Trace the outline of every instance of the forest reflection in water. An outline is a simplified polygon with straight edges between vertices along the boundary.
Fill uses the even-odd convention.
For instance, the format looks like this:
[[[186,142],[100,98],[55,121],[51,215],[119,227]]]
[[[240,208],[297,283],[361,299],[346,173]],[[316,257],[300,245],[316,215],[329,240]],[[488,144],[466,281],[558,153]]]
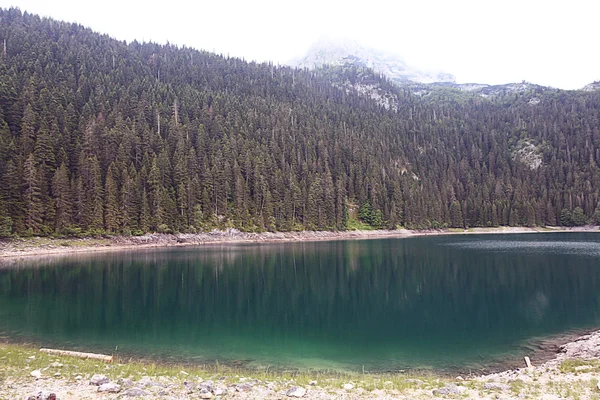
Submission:
[[[384,370],[406,368],[439,368],[477,366],[517,352],[520,344],[529,339],[597,325],[600,318],[600,240],[597,234],[565,234],[467,236],[210,246],[26,259],[0,270],[0,329],[13,339],[24,338],[54,345],[112,351],[117,345],[122,352],[193,361],[246,361],[249,366],[272,365],[284,367]]]

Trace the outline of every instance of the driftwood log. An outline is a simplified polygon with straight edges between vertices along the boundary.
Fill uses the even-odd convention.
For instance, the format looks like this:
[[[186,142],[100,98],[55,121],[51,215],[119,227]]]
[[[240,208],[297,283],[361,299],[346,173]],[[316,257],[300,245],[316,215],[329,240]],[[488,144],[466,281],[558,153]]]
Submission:
[[[94,359],[101,360],[107,362],[112,363],[114,358],[113,356],[98,354],[72,351],[53,349],[41,348],[40,351],[45,353],[58,355],[65,356],[69,356],[81,358],[86,359]]]

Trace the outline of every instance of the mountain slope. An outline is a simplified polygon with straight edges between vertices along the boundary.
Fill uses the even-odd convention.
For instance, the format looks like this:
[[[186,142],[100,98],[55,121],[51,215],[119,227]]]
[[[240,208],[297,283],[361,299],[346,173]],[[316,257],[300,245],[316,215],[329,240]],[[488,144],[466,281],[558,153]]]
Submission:
[[[520,91],[501,91],[489,97],[443,85],[419,96],[411,86],[399,87],[371,69],[351,66],[304,70],[245,62],[187,48],[134,42],[128,45],[76,25],[41,18],[12,9],[0,11],[0,41],[7,41],[7,52],[0,57],[0,235],[169,232],[187,232],[232,227],[247,231],[315,229],[346,229],[355,207],[362,221],[373,226],[416,228],[515,225],[568,225],[600,220],[600,147],[600,92],[545,90],[532,86]],[[367,84],[380,91],[390,106],[357,90]]]
[[[445,82],[454,82],[455,78],[450,74],[437,71],[429,71],[411,66],[403,59],[397,55],[372,49],[362,45],[356,41],[342,38],[323,37],[309,49],[305,56],[290,62],[292,66],[311,69],[320,67],[324,65],[331,66],[344,66],[344,65],[369,68],[384,75],[396,83],[404,83],[415,82],[422,83]]]

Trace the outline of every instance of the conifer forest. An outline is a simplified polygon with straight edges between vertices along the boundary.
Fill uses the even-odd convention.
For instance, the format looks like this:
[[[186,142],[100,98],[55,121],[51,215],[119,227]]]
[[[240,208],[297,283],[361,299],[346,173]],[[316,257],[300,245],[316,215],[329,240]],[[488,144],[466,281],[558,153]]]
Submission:
[[[509,85],[488,96],[445,85],[397,85],[368,69],[334,67],[311,70],[254,62],[171,45],[119,41],[76,24],[60,22],[12,9],[0,12],[0,236],[138,234],[149,232],[196,232],[232,228],[244,231],[346,230],[354,217],[368,227],[421,229],[514,226],[568,226],[600,223],[600,90],[568,91],[532,85],[513,91]],[[392,107],[351,88],[366,81],[394,102]]]

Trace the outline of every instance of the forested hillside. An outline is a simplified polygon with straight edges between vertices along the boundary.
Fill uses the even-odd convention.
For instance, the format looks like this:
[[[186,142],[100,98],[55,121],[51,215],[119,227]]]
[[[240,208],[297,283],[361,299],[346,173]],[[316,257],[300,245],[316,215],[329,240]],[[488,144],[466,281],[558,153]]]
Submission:
[[[0,91],[0,234],[78,234],[164,232],[191,232],[230,227],[249,230],[347,229],[349,209],[360,208],[359,216],[371,226],[417,228],[516,225],[536,226],[599,223],[600,215],[600,92],[550,90],[534,86],[518,91],[508,90],[489,96],[442,87],[432,89],[425,95],[408,87],[396,87],[373,73],[368,80],[392,92],[395,107],[387,107],[358,91],[332,82],[334,72],[349,82],[362,78],[352,69],[310,71],[253,63],[177,46],[120,42],[74,24],[53,21],[13,9],[0,11]]]

